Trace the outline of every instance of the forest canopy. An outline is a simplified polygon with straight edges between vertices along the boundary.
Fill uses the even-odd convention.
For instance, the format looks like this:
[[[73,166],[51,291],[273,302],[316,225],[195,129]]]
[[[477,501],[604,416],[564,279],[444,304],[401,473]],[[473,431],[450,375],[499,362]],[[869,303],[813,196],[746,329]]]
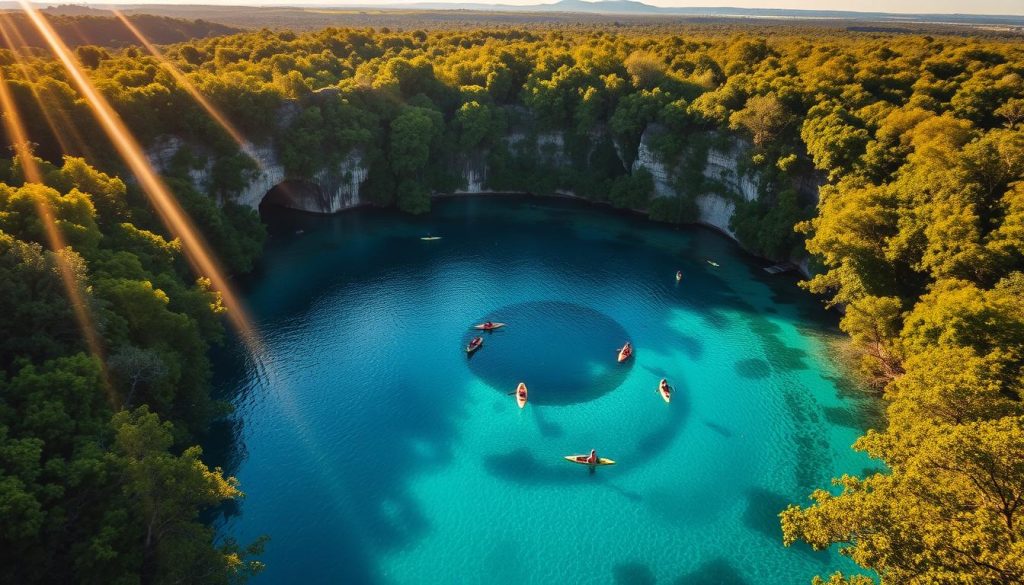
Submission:
[[[265,30],[165,46],[165,54],[249,140],[273,146],[291,177],[309,177],[358,150],[367,164],[363,199],[417,213],[429,211],[431,194],[459,187],[458,164],[484,158],[489,188],[544,193],[566,192],[677,223],[696,220],[698,195],[716,193],[735,205],[731,227],[750,251],[775,259],[811,254],[821,268],[805,286],[846,310],[841,323],[858,352],[864,378],[889,404],[886,427],[870,431],[854,446],[882,462],[886,471],[840,478],[781,514],[785,541],[839,549],[891,585],[1021,583],[1024,579],[1024,411],[1020,403],[1024,354],[1024,46],[1018,40],[775,29],[765,37],[741,26],[693,31],[530,30],[412,31],[329,29],[307,34]],[[239,495],[233,480],[206,466],[192,443],[221,408],[209,398],[209,346],[222,337],[216,295],[182,263],[179,248],[119,176],[125,173],[64,71],[44,55],[0,52],[0,64],[41,158],[51,161],[45,185],[26,184],[17,163],[5,164],[0,189],[0,303],[6,304],[0,384],[0,535],[8,581],[41,583],[54,577],[32,571],[58,553],[61,567],[99,580],[137,573],[170,581],[194,566],[168,562],[184,558],[227,581],[258,569],[233,542],[214,548],[209,528],[195,521],[197,510]],[[264,234],[254,212],[231,203],[253,166],[159,61],[138,51],[79,47],[79,59],[131,129],[148,145],[167,135],[212,151],[216,164],[204,189],[187,180],[194,158],[183,149],[169,173],[171,186],[233,272],[246,272],[257,259]],[[86,353],[74,330],[31,206],[40,197],[54,203],[83,287],[99,315],[116,402],[104,402],[100,362]],[[758,179],[752,200],[704,170],[711,151],[739,152],[739,173]],[[165,473],[193,488],[153,510],[135,496],[167,481]],[[649,169],[635,164],[644,143],[671,172],[671,193],[661,192]],[[143,521],[170,527],[157,541],[145,536]],[[864,583],[863,578],[835,575],[827,583]]]

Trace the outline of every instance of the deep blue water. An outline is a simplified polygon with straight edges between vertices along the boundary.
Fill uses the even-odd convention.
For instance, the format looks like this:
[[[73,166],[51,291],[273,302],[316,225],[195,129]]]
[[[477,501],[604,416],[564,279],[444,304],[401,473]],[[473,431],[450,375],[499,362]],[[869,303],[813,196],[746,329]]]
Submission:
[[[871,462],[848,447],[863,430],[870,405],[858,396],[829,355],[841,338],[817,300],[798,290],[793,276],[769,276],[729,240],[704,228],[671,228],[564,200],[472,197],[437,201],[430,216],[419,218],[366,208],[327,218],[283,213],[273,217],[268,252],[245,294],[269,350],[259,368],[237,348],[218,361],[219,385],[236,406],[225,463],[248,494],[220,529],[244,542],[268,533],[267,570],[255,583],[652,583],[760,585],[809,583],[811,576],[853,567],[835,552],[783,547],[776,514],[842,472],[861,472]],[[484,335],[486,344],[472,359],[463,352],[474,322],[506,321],[508,328]],[[619,463],[590,472],[561,458],[593,449]],[[510,394],[521,380],[530,387],[530,403],[521,411]],[[617,365],[616,350],[628,338],[636,347],[635,359]],[[655,389],[663,376],[677,389],[670,405],[663,402]]]

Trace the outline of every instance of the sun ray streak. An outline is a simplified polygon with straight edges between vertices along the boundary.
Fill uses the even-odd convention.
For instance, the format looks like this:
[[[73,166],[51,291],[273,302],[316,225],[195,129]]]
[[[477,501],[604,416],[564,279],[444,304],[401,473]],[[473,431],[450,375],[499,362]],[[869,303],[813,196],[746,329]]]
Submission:
[[[88,155],[89,150],[76,127],[66,116],[63,111],[57,110],[51,112],[45,105],[39,87],[34,83],[37,77],[26,63],[25,58],[19,51],[12,49],[11,53],[22,77],[28,86],[51,133],[58,142],[63,153],[81,152]],[[16,27],[10,20],[10,13],[0,12],[0,36],[8,47],[28,46]],[[73,146],[65,134],[71,134],[71,139],[75,142]],[[60,123],[53,118],[60,117]]]
[[[244,138],[243,134],[221,113],[182,71],[171,61],[164,56],[121,11],[115,8],[110,8],[111,12],[119,19],[160,64],[174,79],[177,84],[188,93],[227,134],[234,140],[241,150],[259,165],[261,161],[255,155],[250,142]]]
[[[208,277],[222,296],[236,330],[249,353],[257,383],[267,389],[278,392],[281,399],[281,413],[294,427],[299,441],[318,463],[317,469],[329,483],[341,484],[345,477],[332,461],[331,452],[308,423],[295,402],[293,393],[282,375],[284,370],[275,361],[255,327],[232,291],[212,255],[206,252],[205,244],[162,180],[157,176],[142,153],[141,148],[112,108],[93,86],[59,38],[27,0],[18,0],[69,73],[121,155],[134,173],[159,214],[172,233],[180,238],[189,260],[197,272]],[[351,503],[334,497],[331,501],[338,517],[351,515]]]
[[[255,359],[262,360],[265,352],[263,342],[215,257],[211,253],[204,239],[162,179],[157,174],[145,156],[141,146],[103,95],[98,91],[68,48],[33,4],[27,0],[18,0],[19,6],[24,10],[51,50],[65,68],[78,91],[84,98],[117,151],[135,176],[162,221],[172,234],[180,240],[186,257],[196,272],[210,281],[213,287],[221,296],[228,318]]]
[[[68,297],[74,317],[81,331],[88,350],[99,361],[105,388],[112,406],[117,406],[119,402],[114,394],[113,387],[108,378],[103,355],[103,348],[94,324],[90,310],[85,300],[72,266],[64,254],[67,246],[48,201],[42,197],[33,198],[44,232],[47,243],[53,252],[59,275]],[[43,184],[43,176],[29,145],[28,138],[2,68],[0,68],[0,105],[3,109],[3,124],[8,135],[13,142],[14,152],[20,163],[26,182],[31,183]]]

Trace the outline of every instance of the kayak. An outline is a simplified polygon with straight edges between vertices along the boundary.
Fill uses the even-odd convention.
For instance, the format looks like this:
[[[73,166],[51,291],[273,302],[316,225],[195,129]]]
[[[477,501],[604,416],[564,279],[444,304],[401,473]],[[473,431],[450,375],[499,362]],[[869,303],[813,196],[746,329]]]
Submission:
[[[597,463],[589,463],[586,461],[589,455],[569,455],[564,457],[564,459],[573,463],[592,466],[615,465],[615,461],[607,458],[599,457]]]
[[[483,330],[488,331],[497,329],[502,327],[506,325],[505,323],[492,323],[489,327],[485,324],[474,325],[473,328],[479,330]]]
[[[714,267],[719,267],[719,264],[716,262],[709,260],[707,260],[707,263]]]
[[[618,362],[621,363],[625,361],[630,358],[633,352],[632,347],[628,345],[624,345],[619,351],[618,356]]]
[[[467,345],[466,350],[467,354],[471,354],[480,348],[483,344],[483,339],[479,337],[475,338]]]
[[[528,396],[528,391],[527,387],[524,382],[519,384],[516,390],[516,397],[517,403],[520,409],[524,408],[527,402]]]
[[[675,279],[677,283],[682,281],[682,274],[681,272],[677,272]]]
[[[424,237],[419,238],[424,241],[433,241],[442,239],[441,237],[437,236],[428,236]]]
[[[665,379],[661,379],[658,390],[665,402],[669,403],[671,399],[671,388]]]

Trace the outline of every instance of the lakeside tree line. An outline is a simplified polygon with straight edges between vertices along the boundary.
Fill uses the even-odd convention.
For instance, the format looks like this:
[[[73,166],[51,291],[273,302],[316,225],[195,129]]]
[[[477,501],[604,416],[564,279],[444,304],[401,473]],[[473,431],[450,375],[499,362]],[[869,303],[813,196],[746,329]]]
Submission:
[[[1024,355],[1024,45],[1014,41],[938,36],[859,34],[777,28],[765,38],[739,26],[692,32],[531,31],[405,32],[330,29],[302,35],[267,30],[168,46],[165,53],[250,140],[272,143],[291,177],[306,178],[360,149],[370,170],[363,197],[415,213],[429,210],[430,193],[459,186],[452,162],[485,156],[490,187],[544,193],[562,189],[671,222],[695,219],[697,194],[717,191],[737,205],[733,227],[748,249],[782,259],[805,247],[822,265],[807,288],[846,308],[841,324],[860,353],[863,378],[889,401],[886,428],[869,431],[855,446],[884,462],[886,471],[822,486],[810,506],[789,508],[781,515],[785,541],[842,546],[845,553],[892,585],[1024,583],[1024,413],[1020,397]],[[214,542],[210,529],[196,521],[198,511],[239,495],[234,481],[205,466],[193,444],[224,407],[209,399],[209,346],[222,338],[217,297],[188,271],[178,249],[131,186],[116,178],[123,170],[60,66],[50,58],[0,52],[0,62],[39,155],[48,160],[46,186],[26,185],[16,161],[0,168],[0,301],[8,318],[0,324],[0,571],[0,580],[109,582],[232,581],[258,569],[250,547]],[[143,143],[169,133],[215,154],[207,193],[199,193],[184,177],[199,157],[183,148],[175,157],[170,183],[232,272],[246,272],[259,255],[264,231],[253,213],[230,203],[256,167],[156,61],[135,49],[78,48],[78,57]],[[82,290],[98,319],[113,400],[107,400],[103,368],[83,347],[32,205],[40,197],[55,207]],[[738,136],[748,144],[740,166],[760,177],[760,198],[748,203],[703,174],[708,148],[723,148]],[[674,171],[675,197],[655,197],[651,175],[632,169],[642,134],[660,127],[650,146]],[[508,136],[520,132],[560,132],[564,151],[512,149]],[[864,577],[835,575],[822,582],[862,585]],[[807,195],[807,184],[822,184],[819,202]]]

